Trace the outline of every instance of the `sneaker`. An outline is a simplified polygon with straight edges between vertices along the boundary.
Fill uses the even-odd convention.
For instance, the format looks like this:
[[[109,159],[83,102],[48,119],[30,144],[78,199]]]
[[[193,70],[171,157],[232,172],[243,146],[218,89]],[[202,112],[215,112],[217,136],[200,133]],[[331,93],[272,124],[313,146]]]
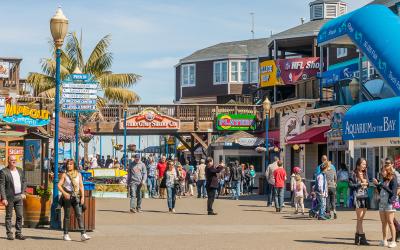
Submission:
[[[72,240],[69,235],[70,234],[64,234],[63,239],[65,241],[71,241]]]
[[[217,215],[217,213],[215,212],[208,212],[208,215]]]
[[[174,213],[176,212],[175,209],[172,209],[171,212]]]
[[[26,240],[26,237],[25,236],[21,234],[17,234],[15,238],[19,240]]]
[[[135,210],[139,213],[142,213],[142,210],[139,208],[138,208]]]
[[[379,246],[387,247],[388,245],[388,241],[386,240],[381,240],[379,244]]]
[[[298,214],[300,212],[296,211],[295,210],[294,214]]]
[[[390,241],[392,242],[389,242],[387,246],[389,247],[387,248],[393,248],[397,247],[397,243],[394,241]]]
[[[337,219],[337,215],[338,214],[334,213],[334,219]]]
[[[85,233],[81,235],[81,240],[84,241],[91,239],[91,237],[89,236]]]
[[[131,213],[136,213],[136,210],[132,208],[130,210]]]
[[[7,240],[14,240],[14,236],[12,234],[8,234],[10,235],[7,235]]]

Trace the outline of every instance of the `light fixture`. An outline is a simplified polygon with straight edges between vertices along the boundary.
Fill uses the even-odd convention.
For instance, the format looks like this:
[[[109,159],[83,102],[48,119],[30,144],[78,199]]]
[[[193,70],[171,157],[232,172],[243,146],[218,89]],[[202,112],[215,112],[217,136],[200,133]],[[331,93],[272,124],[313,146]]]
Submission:
[[[296,144],[295,143],[292,147],[293,150],[297,152],[304,149],[302,148],[304,147],[299,146],[301,145]]]
[[[312,116],[310,116],[309,119],[309,123],[308,124],[309,126],[313,125]]]
[[[68,29],[68,20],[63,13],[60,7],[57,10],[55,15],[51,18],[50,23],[50,29],[56,48],[61,48],[63,44],[65,36],[66,36]]]
[[[357,100],[359,96],[360,86],[359,80],[357,78],[353,78],[349,84],[349,88],[353,101]]]
[[[268,114],[270,111],[271,107],[271,103],[268,98],[269,97],[266,97],[263,103],[262,103],[264,111]]]

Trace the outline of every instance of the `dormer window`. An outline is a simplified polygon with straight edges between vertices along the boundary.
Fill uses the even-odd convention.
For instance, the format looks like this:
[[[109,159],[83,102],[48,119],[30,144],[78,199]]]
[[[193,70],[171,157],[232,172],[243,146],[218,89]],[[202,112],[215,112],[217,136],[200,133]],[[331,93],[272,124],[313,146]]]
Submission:
[[[332,19],[347,13],[347,4],[339,0],[316,0],[310,3],[310,19],[311,21],[323,19]]]

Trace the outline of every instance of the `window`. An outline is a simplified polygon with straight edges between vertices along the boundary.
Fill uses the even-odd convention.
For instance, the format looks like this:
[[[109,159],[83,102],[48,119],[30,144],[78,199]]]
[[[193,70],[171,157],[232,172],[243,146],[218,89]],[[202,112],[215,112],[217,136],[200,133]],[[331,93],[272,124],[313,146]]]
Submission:
[[[323,10],[324,6],[321,4],[317,4],[319,5],[315,5],[311,7],[311,20],[319,19],[323,19]]]
[[[219,62],[214,62],[214,67],[213,78],[214,84],[220,84],[227,83],[228,73],[227,67],[228,63],[227,61],[217,61]]]
[[[346,57],[347,55],[347,48],[337,48],[337,58],[339,58]]]
[[[195,64],[189,64],[185,65],[182,65],[181,68],[181,86],[185,87],[190,86],[195,86]]]
[[[258,60],[251,60],[250,63],[250,82],[253,83],[258,83]]]
[[[337,17],[337,5],[335,4],[326,4],[325,9],[326,7],[325,18],[333,18]]]
[[[230,64],[230,81],[233,82],[240,82],[247,83],[248,81],[248,62],[246,61],[231,61]]]

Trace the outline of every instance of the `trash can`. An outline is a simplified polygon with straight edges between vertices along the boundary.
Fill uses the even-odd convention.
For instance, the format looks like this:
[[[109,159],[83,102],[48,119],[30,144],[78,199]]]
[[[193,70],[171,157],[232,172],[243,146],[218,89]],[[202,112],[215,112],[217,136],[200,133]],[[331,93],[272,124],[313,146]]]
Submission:
[[[88,182],[84,181],[84,193],[85,199],[84,204],[86,205],[86,209],[83,213],[83,216],[84,226],[87,231],[93,231],[95,228],[95,213],[96,209],[95,204],[96,204],[95,199],[96,198],[92,196],[92,190],[96,189],[95,188],[95,184],[91,182]],[[74,209],[71,209],[70,220],[70,229],[71,231],[75,231],[79,230],[79,226],[74,212]]]

